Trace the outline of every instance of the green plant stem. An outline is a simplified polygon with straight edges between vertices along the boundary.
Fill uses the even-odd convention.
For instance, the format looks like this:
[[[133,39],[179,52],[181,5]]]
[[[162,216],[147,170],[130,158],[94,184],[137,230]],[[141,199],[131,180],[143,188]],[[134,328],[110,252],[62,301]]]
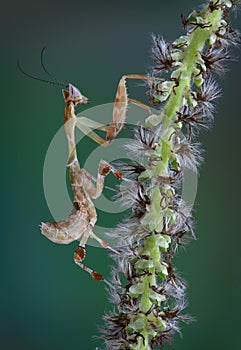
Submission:
[[[159,150],[156,150],[162,160],[158,161],[153,171],[152,183],[154,188],[149,213],[146,214],[145,221],[148,221],[148,215],[150,219],[148,227],[152,229],[154,228],[157,232],[161,232],[164,213],[160,211],[160,203],[162,199],[162,194],[159,187],[155,187],[156,177],[161,176],[169,177],[168,168],[172,150],[171,135],[175,131],[173,124],[177,118],[177,112],[183,105],[183,99],[188,95],[199,54],[203,49],[211,34],[217,30],[221,19],[221,11],[217,10],[207,14],[207,23],[210,25],[206,28],[196,28],[191,35],[188,47],[185,49],[183,62],[181,66],[178,70],[179,80],[179,85],[175,87],[159,117],[159,121],[163,123],[161,138],[159,142]],[[149,296],[150,286],[157,285],[154,278],[156,267],[149,269],[151,276],[143,276],[142,281],[144,288],[140,301],[140,312],[145,313],[151,308],[152,302]],[[138,345],[129,348],[135,350],[150,350],[149,344],[149,334],[148,323],[146,322],[146,328],[142,329],[141,333],[143,337],[138,339]],[[161,259],[161,255],[157,246],[155,236],[148,240],[148,248],[150,255],[155,261],[159,263]],[[153,228],[153,222],[159,224]],[[153,216],[157,219],[153,221]],[[143,318],[143,313],[139,315]]]

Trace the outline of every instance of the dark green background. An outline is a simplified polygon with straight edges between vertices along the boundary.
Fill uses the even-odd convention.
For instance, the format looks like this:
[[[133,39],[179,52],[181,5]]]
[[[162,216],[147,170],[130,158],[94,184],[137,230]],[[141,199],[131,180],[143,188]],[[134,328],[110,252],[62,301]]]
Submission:
[[[5,2],[1,10],[1,137],[2,144],[1,171],[2,196],[1,207],[2,218],[1,225],[1,305],[0,348],[6,350],[60,350],[75,349],[86,350],[95,349],[99,342],[92,343],[91,336],[96,334],[103,312],[110,309],[102,283],[97,283],[73,264],[72,257],[76,244],[65,246],[55,245],[41,236],[38,225],[41,220],[52,220],[45,201],[42,185],[42,168],[48,146],[57,129],[62,125],[64,103],[59,89],[27,78],[16,69],[16,61],[18,57],[27,71],[43,77],[40,65],[40,50],[47,44],[46,58],[49,69],[64,81],[70,81],[80,87],[95,105],[113,101],[117,81],[122,74],[136,72],[145,73],[150,62],[150,32],[159,33],[171,40],[181,35],[180,12],[189,13],[200,1],[119,1],[53,1],[49,6],[47,1],[24,1]],[[198,239],[176,257],[176,266],[188,283],[189,312],[197,317],[197,322],[192,325],[183,327],[183,338],[176,337],[173,345],[174,349],[217,350],[241,348],[240,329],[241,266],[240,211],[240,127],[241,74],[240,61],[229,63],[230,71],[220,80],[224,92],[219,102],[213,130],[200,136],[206,150],[206,160],[201,169],[194,216],[197,222],[196,232]],[[89,246],[86,262],[107,277],[110,263],[106,251]],[[134,84],[130,84],[129,93],[146,101],[144,89],[136,89]],[[235,27],[240,27],[240,15],[232,20]],[[241,51],[235,50],[233,56],[238,57]]]

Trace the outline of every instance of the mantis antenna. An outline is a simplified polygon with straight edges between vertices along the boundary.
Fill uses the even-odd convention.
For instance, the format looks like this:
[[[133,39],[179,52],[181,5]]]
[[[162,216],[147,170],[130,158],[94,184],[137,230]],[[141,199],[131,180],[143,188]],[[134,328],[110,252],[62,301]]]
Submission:
[[[44,71],[52,80],[53,81],[57,84],[61,86],[68,87],[68,84],[66,84],[60,81],[52,74],[48,71],[44,63],[44,53],[46,49],[46,45],[45,48],[44,46],[41,52],[41,64]]]
[[[20,71],[25,75],[33,79],[46,83],[50,84],[55,85],[61,86],[68,89],[69,88],[69,84],[64,83],[58,80],[56,77],[49,73],[45,66],[43,62],[43,56],[45,49],[45,47],[44,47],[41,52],[41,63],[42,67],[45,72],[52,80],[52,81],[40,78],[37,77],[30,74],[23,70],[23,69],[20,64],[19,60],[17,60],[17,66]]]

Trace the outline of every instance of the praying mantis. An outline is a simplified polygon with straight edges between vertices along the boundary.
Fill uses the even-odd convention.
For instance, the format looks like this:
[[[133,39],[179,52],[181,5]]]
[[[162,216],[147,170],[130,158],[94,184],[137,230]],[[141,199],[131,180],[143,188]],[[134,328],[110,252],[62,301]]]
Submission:
[[[98,173],[95,186],[93,183],[93,178],[86,170],[81,168],[77,156],[75,137],[75,129],[76,127],[83,131],[96,142],[103,146],[108,146],[116,137],[122,129],[125,123],[128,105],[131,102],[145,109],[151,114],[151,109],[143,103],[134,99],[129,98],[127,94],[126,79],[137,79],[146,80],[147,76],[139,74],[133,74],[123,75],[120,80],[118,86],[113,108],[112,120],[108,126],[101,125],[100,123],[81,117],[77,119],[76,112],[76,106],[89,103],[88,98],[81,93],[73,84],[65,84],[56,79],[53,75],[48,72],[43,63],[44,48],[41,53],[41,61],[43,69],[50,76],[51,81],[40,79],[25,72],[18,63],[18,67],[22,73],[34,79],[62,86],[66,89],[62,90],[65,103],[64,118],[64,124],[68,145],[68,154],[67,167],[69,171],[70,181],[74,197],[73,202],[73,207],[69,215],[64,219],[57,222],[41,222],[40,227],[41,233],[50,240],[55,243],[62,244],[68,244],[74,241],[79,241],[78,246],[74,253],[74,262],[81,268],[87,272],[97,281],[104,281],[108,283],[101,274],[86,266],[83,262],[86,255],[86,251],[85,247],[89,238],[95,239],[103,248],[108,249],[117,254],[119,253],[108,245],[109,244],[94,234],[94,227],[97,220],[97,215],[95,207],[92,200],[99,197],[103,191],[105,178],[111,171],[116,178],[121,179],[122,177],[121,171],[115,169],[106,161],[100,160],[98,167]],[[106,140],[91,130],[98,129],[106,131]]]

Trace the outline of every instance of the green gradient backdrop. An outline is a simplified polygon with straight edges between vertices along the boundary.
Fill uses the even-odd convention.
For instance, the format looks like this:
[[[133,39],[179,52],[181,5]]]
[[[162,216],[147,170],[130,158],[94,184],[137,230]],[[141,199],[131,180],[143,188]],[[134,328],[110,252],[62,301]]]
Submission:
[[[62,80],[70,81],[80,87],[95,105],[113,101],[118,78],[124,73],[145,72],[149,62],[150,32],[159,33],[172,40],[182,33],[179,17],[181,12],[188,13],[200,1],[129,1],[112,2],[108,1],[58,1],[48,5],[47,1],[24,1],[18,2],[6,2],[1,9],[1,106],[2,144],[1,177],[2,191],[1,212],[3,216],[1,227],[1,305],[0,348],[5,350],[65,350],[69,349],[90,350],[98,346],[98,342],[92,343],[91,338],[97,331],[103,312],[110,309],[102,284],[96,282],[73,264],[72,255],[76,245],[64,246],[54,245],[41,236],[38,225],[41,220],[52,220],[45,201],[42,185],[42,171],[45,154],[52,137],[63,122],[63,99],[58,88],[26,78],[16,69],[16,61],[18,57],[27,71],[43,77],[40,65],[40,50],[47,44],[46,60],[49,68]],[[190,326],[183,326],[183,339],[175,337],[174,348],[181,350],[241,349],[240,328],[241,265],[240,212],[240,99],[241,61],[229,64],[231,70],[220,82],[223,88],[223,95],[218,104],[218,112],[212,132],[202,133],[201,138],[206,150],[206,160],[201,169],[195,211],[197,240],[176,258],[176,265],[189,284],[189,312],[197,317],[197,322]],[[88,247],[87,263],[107,276],[110,262],[104,249]],[[145,99],[143,89],[133,89],[132,83],[129,92],[134,91],[134,97]],[[240,14],[233,26],[241,28]],[[235,51],[236,58],[241,51]]]

